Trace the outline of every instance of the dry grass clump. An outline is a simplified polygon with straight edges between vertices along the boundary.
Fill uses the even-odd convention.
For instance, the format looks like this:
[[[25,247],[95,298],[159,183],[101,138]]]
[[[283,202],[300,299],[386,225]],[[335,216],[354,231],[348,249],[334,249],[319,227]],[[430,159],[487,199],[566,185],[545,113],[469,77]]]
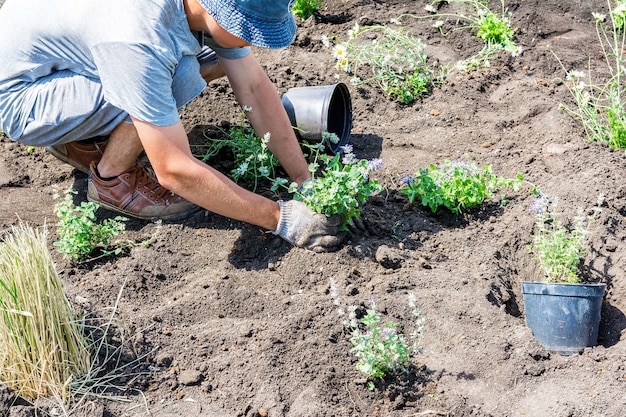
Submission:
[[[21,223],[0,241],[0,381],[24,398],[35,398],[48,395],[67,399],[70,394],[71,383],[87,374],[90,367],[91,347],[75,314],[64,293],[47,246],[47,230],[38,231]]]

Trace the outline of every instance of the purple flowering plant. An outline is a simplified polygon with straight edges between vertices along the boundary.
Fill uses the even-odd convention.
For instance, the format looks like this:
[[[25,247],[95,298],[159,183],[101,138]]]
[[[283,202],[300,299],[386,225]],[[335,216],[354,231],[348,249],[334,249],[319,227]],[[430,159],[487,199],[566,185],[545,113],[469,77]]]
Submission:
[[[530,252],[538,262],[544,273],[544,282],[575,283],[580,282],[579,267],[580,263],[586,252],[586,241],[590,234],[588,228],[600,211],[604,198],[601,194],[590,214],[586,214],[581,207],[569,226],[561,221],[561,214],[558,210],[558,197],[547,197],[541,190],[536,187],[532,190],[536,197],[529,209],[535,216],[535,230],[532,243],[528,247]]]
[[[423,352],[421,345],[425,324],[425,317],[417,305],[416,298],[412,293],[408,294],[408,303],[414,318],[413,326],[415,330],[408,335],[398,332],[399,324],[393,321],[383,322],[374,300],[370,299],[366,314],[361,318],[357,319],[357,306],[351,305],[345,308],[339,295],[336,282],[330,278],[330,293],[334,304],[338,307],[337,314],[343,321],[344,326],[350,333],[350,341],[353,346],[351,350],[358,359],[356,368],[368,377],[367,387],[373,389],[375,380],[394,374],[407,372],[412,360],[412,356]]]
[[[324,153],[324,144],[309,145],[311,152],[309,169],[312,174],[312,180],[304,182],[300,187],[295,183],[291,183],[288,187],[289,192],[294,193],[294,199],[304,202],[311,210],[329,216],[337,214],[345,215],[342,230],[349,231],[348,226],[354,225],[354,220],[360,218],[361,205],[367,201],[370,196],[383,189],[377,180],[371,178],[371,174],[382,167],[382,160],[376,158],[370,160],[357,158],[353,151],[352,145],[345,145],[340,147],[340,152],[332,156]],[[275,179],[272,186],[273,191],[286,183],[285,179]]]
[[[523,183],[523,175],[518,173],[515,179],[509,179],[493,174],[491,165],[486,165],[481,169],[473,162],[468,162],[458,159],[453,161],[446,160],[438,166],[432,164],[427,168],[422,168],[414,175],[408,175],[401,180],[404,186],[400,191],[407,195],[411,204],[419,200],[422,205],[430,208],[434,214],[439,207],[445,207],[455,214],[475,207],[483,203],[485,199],[492,198],[497,191],[505,187],[512,188],[517,192]]]

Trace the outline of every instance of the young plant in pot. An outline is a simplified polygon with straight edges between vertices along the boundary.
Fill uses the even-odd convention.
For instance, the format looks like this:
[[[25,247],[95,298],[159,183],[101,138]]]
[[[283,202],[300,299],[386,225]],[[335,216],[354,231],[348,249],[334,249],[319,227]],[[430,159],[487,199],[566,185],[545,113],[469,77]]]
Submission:
[[[535,187],[534,191],[536,198],[531,208],[536,217],[533,241],[529,246],[530,252],[539,263],[544,275],[541,281],[522,281],[522,289],[526,323],[539,343],[548,350],[555,351],[563,355],[568,355],[596,345],[602,302],[606,285],[602,283],[591,283],[583,281],[580,271],[580,265],[586,252],[586,241],[589,235],[588,228],[600,211],[603,197],[599,196],[597,204],[589,214],[580,209],[570,225],[561,223],[557,197],[549,198]]]

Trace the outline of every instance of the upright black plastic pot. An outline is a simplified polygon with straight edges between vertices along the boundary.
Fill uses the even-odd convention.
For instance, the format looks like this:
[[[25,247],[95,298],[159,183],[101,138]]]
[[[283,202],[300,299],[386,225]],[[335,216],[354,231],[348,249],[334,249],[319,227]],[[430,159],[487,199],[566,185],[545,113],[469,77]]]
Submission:
[[[303,87],[290,88],[282,97],[282,103],[299,139],[315,143],[323,141],[327,149],[334,154],[339,152],[341,146],[349,143],[352,126],[352,111],[350,94],[346,85],[341,83],[330,85]],[[338,144],[322,139],[325,132],[336,134],[339,139]]]
[[[522,289],[526,323],[539,343],[548,350],[555,351],[563,355],[568,355],[581,351],[586,347],[591,347],[597,344],[598,331],[601,313],[601,307],[606,285],[602,283],[569,284],[536,282],[521,282]]]

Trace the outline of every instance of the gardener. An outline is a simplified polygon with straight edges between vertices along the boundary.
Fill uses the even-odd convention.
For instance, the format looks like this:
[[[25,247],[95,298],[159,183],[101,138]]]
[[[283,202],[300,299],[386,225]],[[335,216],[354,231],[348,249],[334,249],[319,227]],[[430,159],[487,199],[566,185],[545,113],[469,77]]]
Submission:
[[[269,147],[293,181],[300,184],[310,178],[310,173],[286,113],[273,85],[250,49],[251,45],[266,48],[282,48],[292,43],[296,28],[288,0],[154,0],[150,1],[98,0],[7,0],[0,10],[0,127],[9,138],[30,146],[45,146],[51,153],[89,175],[87,198],[106,208],[143,219],[184,217],[201,207],[216,213],[263,227],[295,245],[317,251],[332,250],[339,242],[337,234],[341,219],[316,214],[299,201],[276,202],[241,188],[221,173],[193,157],[178,111],[205,88],[206,82],[225,74],[240,105],[246,109],[250,122],[260,136],[270,133]],[[220,64],[201,69],[196,54],[202,53],[194,31],[205,33],[208,45],[218,54]],[[144,149],[158,180],[135,161]]]

